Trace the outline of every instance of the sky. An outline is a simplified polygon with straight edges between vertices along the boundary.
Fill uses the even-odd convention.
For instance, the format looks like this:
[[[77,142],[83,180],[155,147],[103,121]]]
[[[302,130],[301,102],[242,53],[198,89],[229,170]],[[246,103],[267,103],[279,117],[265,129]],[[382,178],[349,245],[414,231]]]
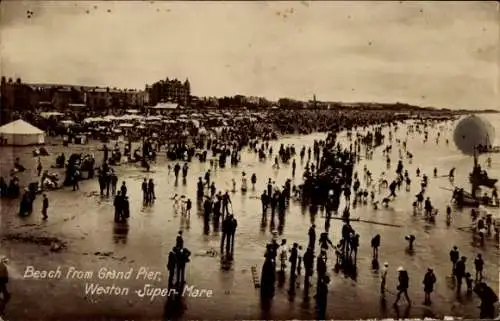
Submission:
[[[266,97],[273,100],[283,97],[307,100],[315,96],[322,101],[405,103],[434,107],[480,109],[487,108],[500,109],[500,30],[500,10],[497,2],[338,2],[297,1],[291,2],[219,2],[99,1],[56,1],[2,1],[0,21],[0,69],[2,75],[30,83],[51,83],[143,89],[145,85],[167,78],[190,79],[193,96],[231,96],[237,94]]]

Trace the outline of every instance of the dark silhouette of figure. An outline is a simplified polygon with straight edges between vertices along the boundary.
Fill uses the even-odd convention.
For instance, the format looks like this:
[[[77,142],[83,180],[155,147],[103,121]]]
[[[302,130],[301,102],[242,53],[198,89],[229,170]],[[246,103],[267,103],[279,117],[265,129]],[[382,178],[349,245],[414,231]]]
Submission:
[[[411,301],[409,297],[407,292],[409,285],[409,277],[407,272],[403,267],[399,267],[398,270],[399,276],[398,274],[398,279],[399,283],[397,287],[398,292],[397,295],[395,303],[394,301],[394,306],[397,306],[402,294],[404,295],[408,305],[411,305]]]
[[[311,224],[313,225],[309,228],[308,234],[309,238],[309,242],[308,247],[312,249],[314,251],[315,244],[316,238],[315,224]]]
[[[480,311],[480,319],[495,319],[495,308],[494,306],[497,301],[498,303],[498,297],[493,290],[489,286],[482,282],[476,284],[474,291],[478,296],[481,300]]]
[[[457,246],[453,246],[453,247],[449,254],[450,258],[450,260],[452,263],[452,274],[450,275],[454,276],[455,274],[456,263],[458,262],[460,256],[459,253]]]
[[[43,220],[46,220],[48,217],[47,213],[48,211],[49,205],[49,201],[46,195],[47,194],[43,194],[42,208],[42,212]]]
[[[410,252],[414,250],[414,249],[413,245],[415,240],[415,236],[413,235],[409,235],[404,238],[408,241],[408,251],[410,251]]]
[[[176,282],[178,287],[182,287],[184,285],[185,281],[185,268],[186,264],[190,261],[190,256],[191,254],[189,250],[185,248],[182,248],[177,250],[177,257],[176,259],[177,267]]]
[[[380,245],[380,235],[378,234],[374,236],[371,241],[371,245],[373,253],[373,259],[378,259],[378,249]]]
[[[10,299],[11,295],[7,288],[8,280],[9,282],[9,277],[8,270],[6,265],[8,261],[5,257],[0,257],[0,295],[2,295],[2,298],[0,302],[0,316],[2,316],[6,305]]]
[[[298,261],[298,243],[293,243],[293,246],[291,250],[289,251],[291,252],[289,260],[290,264],[291,264],[290,275],[291,278],[295,278],[296,274],[297,267]]]
[[[428,269],[428,270],[424,277],[423,283],[424,285],[424,291],[425,295],[424,304],[429,305],[431,304],[430,294],[432,293],[434,288],[434,284],[436,283],[436,278],[434,274],[433,269],[429,268]]]
[[[303,261],[305,273],[304,280],[305,285],[303,286],[307,289],[310,283],[310,278],[312,277],[314,269],[314,253],[312,248],[307,248],[305,253],[304,254]]]
[[[174,285],[175,269],[177,265],[177,247],[173,247],[168,256],[167,268],[169,272],[168,283],[168,287],[169,289]]]
[[[481,254],[477,254],[477,256],[474,262],[476,272],[475,279],[477,281],[481,281],[483,278],[483,273],[482,275],[484,264],[484,262]]]
[[[462,256],[460,260],[456,263],[455,271],[456,285],[457,294],[460,294],[461,290],[462,281],[465,276],[466,272],[466,265],[465,267],[466,257]]]

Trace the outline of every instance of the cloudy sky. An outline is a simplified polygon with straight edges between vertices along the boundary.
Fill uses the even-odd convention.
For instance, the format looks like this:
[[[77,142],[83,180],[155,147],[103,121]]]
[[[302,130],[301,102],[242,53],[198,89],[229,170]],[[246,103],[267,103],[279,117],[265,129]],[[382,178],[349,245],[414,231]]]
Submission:
[[[496,2],[310,2],[214,2],[194,3],[146,1],[136,2],[88,2],[1,1],[0,55],[2,76],[22,78],[26,82],[60,83],[83,85],[98,85],[127,88],[143,88],[147,84],[166,77],[190,78],[193,95],[256,95],[276,99],[283,96],[309,100],[316,93],[318,100],[353,101],[404,102],[428,106],[455,108],[499,108],[499,75],[500,11]]]

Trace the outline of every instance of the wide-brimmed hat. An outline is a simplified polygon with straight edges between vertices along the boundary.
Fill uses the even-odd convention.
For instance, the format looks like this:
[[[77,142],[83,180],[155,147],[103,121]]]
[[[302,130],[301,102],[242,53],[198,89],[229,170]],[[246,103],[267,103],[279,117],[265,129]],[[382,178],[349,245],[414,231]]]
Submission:
[[[401,266],[399,267],[398,267],[397,271],[400,272],[405,271],[405,269]]]
[[[384,262],[384,266],[387,267],[389,266],[388,262]]]

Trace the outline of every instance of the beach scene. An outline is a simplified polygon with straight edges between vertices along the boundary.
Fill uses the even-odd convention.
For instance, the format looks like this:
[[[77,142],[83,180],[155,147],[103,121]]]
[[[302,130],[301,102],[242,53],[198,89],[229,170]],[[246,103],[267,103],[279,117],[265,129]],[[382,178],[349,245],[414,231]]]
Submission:
[[[9,17],[2,32],[11,42],[1,54],[7,57],[7,73],[2,72],[2,114],[0,130],[0,317],[4,320],[271,320],[275,319],[336,320],[423,318],[444,319],[493,319],[498,317],[500,204],[497,191],[500,174],[500,115],[498,111],[498,89],[461,92],[468,75],[446,83],[447,73],[436,86],[449,85],[454,94],[435,95],[435,89],[427,91],[432,103],[423,100],[427,84],[417,89],[380,90],[371,83],[366,95],[344,91],[348,101],[357,95],[367,104],[329,99],[320,80],[303,98],[265,98],[268,89],[257,91],[258,96],[210,94],[217,82],[206,78],[198,96],[194,96],[201,74],[153,81],[137,90],[93,85],[92,81],[81,82],[58,71],[53,75],[25,72],[22,77],[12,70],[35,62],[13,55],[26,45],[14,38],[23,28],[44,35],[57,34],[61,42],[67,35],[52,30],[49,19],[77,19],[67,32],[78,36],[81,27],[93,22],[105,31],[104,15],[124,28],[135,7],[139,18],[131,24],[167,28],[155,18],[143,20],[143,16],[179,12],[191,30],[198,30],[186,3],[114,4],[71,2],[58,6],[49,2],[35,6],[28,2],[2,5],[3,14]],[[415,29],[418,37],[430,37],[419,18],[407,14],[424,15],[436,29],[437,14],[450,10],[456,16],[443,18],[443,30],[459,38],[459,15],[477,29],[483,27],[480,17],[492,17],[484,9],[498,10],[498,4],[483,2],[476,4],[403,3],[404,7],[388,4],[374,5],[373,17],[380,29],[393,32],[398,24]],[[364,11],[344,3],[293,3],[271,4],[262,2],[259,7],[246,3],[224,4],[202,4],[214,25],[220,10],[255,23],[268,5],[288,20],[312,7],[303,29],[310,33],[325,26],[310,22],[313,17],[324,19],[321,10],[341,10],[347,24],[359,14],[365,26],[370,18]],[[495,62],[482,60],[477,69],[477,83],[492,87],[489,69]],[[60,55],[67,66],[77,66],[69,57],[79,57],[68,48]],[[111,63],[102,71],[118,82],[116,62]],[[402,18],[384,29],[381,21]],[[272,30],[283,35],[292,33],[276,26]],[[242,36],[258,34],[259,26],[253,32],[241,31]],[[372,34],[364,29],[351,37]],[[433,67],[447,65],[440,60],[432,62]],[[486,30],[482,41],[494,39]],[[245,15],[238,11],[243,7],[253,10]],[[476,96],[482,96],[478,105],[472,106]],[[391,102],[378,102],[382,94]],[[208,48],[207,57],[219,52]],[[367,8],[373,4],[359,2],[359,6]],[[131,39],[140,39],[139,34],[131,33]],[[186,40],[172,39],[179,46]],[[123,57],[130,60],[132,48]],[[284,88],[278,95],[289,97]],[[84,39],[91,46],[99,42]],[[274,80],[286,81],[283,74]]]

